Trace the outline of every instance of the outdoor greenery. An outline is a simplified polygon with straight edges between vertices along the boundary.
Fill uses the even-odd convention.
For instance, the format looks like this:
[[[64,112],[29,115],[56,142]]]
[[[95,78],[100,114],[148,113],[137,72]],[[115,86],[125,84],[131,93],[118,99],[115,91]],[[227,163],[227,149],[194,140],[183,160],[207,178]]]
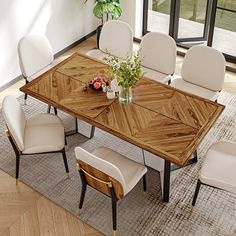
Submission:
[[[180,15],[180,17],[185,19],[190,20],[201,23],[204,23],[206,10],[207,0],[181,0]],[[216,27],[217,27],[235,32],[236,32],[236,13],[220,10],[218,8],[216,18]],[[170,14],[170,12],[171,0],[153,0],[152,9],[154,11],[155,11],[166,14]],[[236,0],[218,0],[218,6],[220,7],[227,8],[232,10],[236,10]]]

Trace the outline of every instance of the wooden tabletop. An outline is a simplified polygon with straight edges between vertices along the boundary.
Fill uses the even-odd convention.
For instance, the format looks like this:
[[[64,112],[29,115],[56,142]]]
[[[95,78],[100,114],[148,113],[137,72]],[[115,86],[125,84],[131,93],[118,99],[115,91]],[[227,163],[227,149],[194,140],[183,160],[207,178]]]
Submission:
[[[197,96],[186,93],[166,85],[157,82],[144,77],[137,82],[133,89],[133,102],[130,104],[120,104],[118,98],[110,100],[106,98],[106,92],[91,90],[83,91],[83,86],[97,75],[103,74],[107,67],[104,63],[80,54],[74,54],[36,79],[25,85],[20,90],[40,100],[102,129],[146,150],[180,166],[184,166],[193,152],[194,152],[204,137],[218,118],[224,109],[223,105],[215,103]]]

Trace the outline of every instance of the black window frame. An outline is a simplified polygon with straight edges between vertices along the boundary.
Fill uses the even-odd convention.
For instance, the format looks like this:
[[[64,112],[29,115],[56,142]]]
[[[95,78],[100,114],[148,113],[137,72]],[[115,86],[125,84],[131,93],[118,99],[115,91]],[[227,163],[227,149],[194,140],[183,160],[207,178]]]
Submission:
[[[178,46],[185,48],[189,48],[189,46],[188,45],[184,45],[181,43],[188,41],[191,45],[191,42],[204,41],[206,41],[208,46],[212,47],[214,36],[214,31],[217,12],[217,10],[221,10],[228,11],[232,12],[236,14],[236,10],[234,10],[218,6],[218,0],[208,0],[207,4],[205,22],[204,28],[203,37],[178,38],[179,18],[180,10],[180,6],[181,0],[171,0],[170,14],[169,29],[169,35],[174,38]],[[150,31],[147,30],[148,24],[148,0],[143,0],[143,19],[142,32],[143,36]],[[236,63],[236,56],[230,55],[223,52],[222,52],[224,55],[227,61],[231,62]]]

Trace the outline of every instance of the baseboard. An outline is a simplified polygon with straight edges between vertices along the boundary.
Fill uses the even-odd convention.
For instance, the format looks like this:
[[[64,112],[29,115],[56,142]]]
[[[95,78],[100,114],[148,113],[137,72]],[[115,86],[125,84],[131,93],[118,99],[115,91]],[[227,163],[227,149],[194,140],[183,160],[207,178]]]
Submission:
[[[136,37],[133,37],[133,41],[136,42],[141,43],[141,39]]]
[[[231,72],[236,73],[236,68],[229,65],[226,65],[226,70]]]
[[[11,86],[16,83],[22,79],[22,75],[20,75],[18,76],[9,82],[4,85],[0,87],[0,92],[1,92]]]
[[[60,56],[69,50],[78,45],[89,38],[96,34],[96,30],[95,30],[90,33],[86,35],[80,39],[73,43],[68,46],[55,54],[54,53],[54,58],[56,58]]]
[[[70,49],[78,45],[89,38],[96,34],[96,30],[95,30],[90,33],[86,35],[80,39],[63,49],[55,54],[54,53],[54,58],[56,58],[63,54]],[[14,84],[22,79],[22,75],[20,75],[18,76],[6,84],[0,87],[0,92],[1,92]]]

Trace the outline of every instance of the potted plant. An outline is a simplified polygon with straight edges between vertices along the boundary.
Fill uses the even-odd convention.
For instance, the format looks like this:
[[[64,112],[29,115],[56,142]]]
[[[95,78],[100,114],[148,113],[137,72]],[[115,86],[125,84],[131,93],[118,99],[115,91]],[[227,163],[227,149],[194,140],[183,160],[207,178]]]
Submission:
[[[93,12],[94,16],[95,16],[101,20],[101,25],[98,26],[97,31],[97,45],[99,48],[99,39],[102,27],[105,21],[106,21],[110,18],[109,17],[110,14],[111,18],[115,20],[119,18],[122,12],[122,10],[120,4],[120,0],[95,0],[95,5],[93,9]],[[84,1],[87,2],[87,0]]]
[[[139,52],[133,52],[132,56],[128,56],[124,59],[123,60],[115,56],[110,55],[104,58],[105,62],[109,65],[108,76],[111,78],[115,78],[120,88],[119,95],[119,99],[120,103],[127,104],[131,102],[132,100],[132,88],[135,84],[143,75],[143,73],[141,67],[141,60],[139,56]]]

